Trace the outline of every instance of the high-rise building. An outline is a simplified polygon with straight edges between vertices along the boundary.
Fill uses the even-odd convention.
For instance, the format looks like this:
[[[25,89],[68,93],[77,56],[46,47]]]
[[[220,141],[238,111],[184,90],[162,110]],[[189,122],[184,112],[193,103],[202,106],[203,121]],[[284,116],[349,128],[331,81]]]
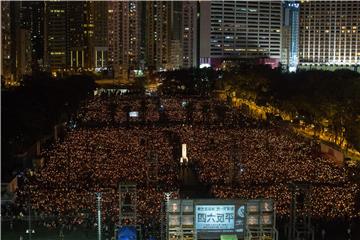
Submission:
[[[99,71],[107,67],[107,16],[107,2],[99,1],[86,1],[70,2],[50,1],[45,3],[46,13],[45,29],[46,37],[45,44],[44,57],[52,73],[68,71],[72,72],[87,71]]]
[[[31,32],[32,54],[33,67],[41,67],[43,66],[44,46],[43,48],[44,42],[44,5],[45,5],[44,1],[27,1],[29,2],[24,2],[24,4],[28,5],[28,10],[32,12],[26,14],[30,18],[30,22],[29,29]]]
[[[182,2],[176,1],[148,1],[146,4],[146,48],[145,61],[148,68],[159,70],[168,70],[180,68],[182,64]]]
[[[114,11],[115,9],[117,4],[116,3],[118,2],[110,1],[108,3],[108,9],[107,18],[108,24],[107,22],[108,29],[107,36],[108,42],[107,40],[108,48],[108,63],[110,68],[112,69],[112,64],[114,63],[115,53],[114,49],[115,45],[114,39],[115,35],[115,19],[114,19],[116,11],[115,13]]]
[[[360,1],[302,1],[300,5],[300,27],[299,50],[299,58],[300,66],[304,67],[308,66],[313,67],[335,68],[340,67],[355,67],[360,64]]]
[[[12,43],[11,34],[11,27],[10,6],[10,2],[8,1],[3,1],[5,2],[1,2],[1,64],[2,62],[1,71],[1,77],[4,82],[7,82],[12,80],[13,76],[12,77],[11,50],[11,41]]]
[[[170,60],[167,69],[177,69],[181,68],[182,64],[182,48],[181,44],[182,36],[182,8],[183,2],[179,1],[175,1],[170,3],[170,25],[171,23],[170,32],[171,30],[170,35],[171,39],[170,44]]]
[[[43,55],[44,31],[44,2],[40,1],[39,2],[35,2],[36,4],[34,8],[33,9],[33,16],[34,22],[32,28],[32,32],[33,52],[33,56],[37,61],[41,61],[40,65],[42,65],[43,59]]]
[[[31,19],[29,16],[29,12],[31,12],[24,2],[13,2],[6,1],[1,2],[2,32],[2,71],[1,73],[6,81],[7,82],[12,81],[12,82],[20,80],[23,75],[28,75],[32,73],[32,56],[31,31],[29,26],[31,25]]]
[[[17,30],[16,47],[16,78],[20,80],[23,75],[30,75],[32,72],[32,50],[31,35],[31,31],[27,29],[22,28],[18,28]]]
[[[133,78],[134,74],[134,70],[140,68],[140,56],[141,34],[141,2],[135,1],[128,1],[124,2],[109,2],[109,19],[108,17],[109,25],[109,39],[110,59],[114,73],[114,77],[127,80]]]
[[[148,68],[152,68],[158,70],[162,70],[167,69],[170,63],[171,29],[171,2],[163,1],[148,1],[146,4],[146,24],[147,22],[146,31],[146,64]]]
[[[89,45],[92,56],[91,64],[88,64],[96,71],[102,70],[106,69],[108,65],[107,61],[108,57],[108,41],[107,37],[108,27],[108,21],[107,17],[108,9],[108,2],[104,1],[89,2],[89,10],[91,14],[89,14],[87,20],[89,29],[93,23],[93,35],[91,35],[89,40],[90,44]]]
[[[283,65],[287,68],[287,70],[291,72],[296,71],[298,65],[299,57],[298,59],[299,45],[299,2],[294,0],[290,1],[283,1],[283,15],[282,38],[282,54],[281,61]]]
[[[198,36],[198,23],[197,19],[198,7],[198,3],[194,1],[184,1],[182,5],[182,31],[181,35],[182,41],[182,67],[185,68],[197,67],[197,58],[198,58],[197,54],[198,42],[197,44]]]
[[[280,60],[281,54],[281,33],[282,11],[282,4],[280,0],[278,1],[200,1],[200,66],[211,66],[218,65],[225,59],[231,59],[268,58],[273,66]]]
[[[44,64],[46,68],[52,72],[60,72],[64,71],[67,66],[66,57],[67,52],[69,43],[69,32],[67,28],[67,20],[68,2],[50,1],[45,3],[45,17],[44,24],[45,22],[44,30],[45,34],[44,47]]]

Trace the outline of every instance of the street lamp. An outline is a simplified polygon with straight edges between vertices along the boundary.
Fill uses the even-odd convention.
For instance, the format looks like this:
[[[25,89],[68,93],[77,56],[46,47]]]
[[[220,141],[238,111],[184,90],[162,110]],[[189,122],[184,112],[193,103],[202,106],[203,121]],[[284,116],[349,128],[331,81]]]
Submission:
[[[97,204],[97,210],[98,226],[98,240],[101,240],[101,192],[96,192]]]
[[[29,234],[29,240],[33,239],[32,238],[32,234],[36,233],[35,232],[35,231],[36,230],[32,229],[31,222],[31,211],[30,202],[29,200],[28,213],[28,229],[26,229],[26,234]]]

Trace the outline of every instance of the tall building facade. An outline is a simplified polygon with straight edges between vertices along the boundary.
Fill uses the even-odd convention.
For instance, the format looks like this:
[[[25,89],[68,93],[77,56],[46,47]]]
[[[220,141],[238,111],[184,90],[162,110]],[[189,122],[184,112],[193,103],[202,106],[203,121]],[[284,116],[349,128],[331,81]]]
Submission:
[[[1,55],[2,59],[1,74],[4,77],[5,83],[13,83],[21,79],[23,75],[30,75],[32,72],[32,55],[31,32],[31,19],[28,14],[31,13],[31,8],[24,3],[26,2],[15,2],[6,1],[1,2],[2,38],[2,48]]]
[[[301,7],[300,16],[300,28],[299,59],[301,67],[312,66],[319,66],[338,67],[355,66],[360,65],[360,1],[302,1],[300,7]]]
[[[146,50],[146,59],[145,61],[148,68],[151,69],[162,70],[167,69],[170,63],[171,29],[171,2],[163,1],[147,1],[146,4]]]
[[[109,15],[108,22],[109,28],[108,35],[110,55],[110,59],[112,66],[115,78],[126,79],[133,79],[134,70],[140,68],[141,27],[141,9],[142,3],[137,1],[128,1],[126,2],[109,2]]]
[[[31,38],[32,58],[32,66],[35,71],[42,67],[43,63],[43,57],[44,27],[44,1],[21,1],[21,7],[20,16],[21,22],[20,24],[23,29],[30,31]]]
[[[171,28],[170,26],[171,34],[170,32],[171,37],[170,46],[170,59],[169,64],[166,69],[177,69],[181,68],[182,64],[182,55],[183,55],[182,51],[183,49],[181,44],[182,36],[182,12],[182,8],[183,2],[179,1],[175,1],[170,4],[170,20]]]
[[[90,71],[99,71],[107,67],[107,13],[107,2],[93,1],[95,2],[87,1],[67,2],[53,1],[45,2],[45,38],[44,59],[50,71],[54,73]]]
[[[148,1],[146,4],[146,14],[145,51],[145,60],[146,64],[149,69],[164,70],[171,70],[183,67],[182,66],[183,50],[182,40],[183,12],[183,2],[177,1]]]
[[[282,38],[282,56],[281,61],[284,66],[288,71],[293,72],[297,70],[299,59],[299,17],[299,7],[300,5],[298,1],[293,0],[291,1],[283,1],[283,15]]]
[[[12,42],[11,33],[11,26],[10,7],[10,3],[9,1],[8,1],[1,2],[1,64],[2,62],[1,71],[1,75],[2,81],[7,82],[11,81],[13,77],[12,75],[11,50],[11,40]]]
[[[61,72],[65,70],[67,66],[67,60],[66,62],[67,53],[69,42],[69,32],[67,28],[68,23],[67,20],[68,3],[56,1],[45,2],[45,11],[44,30],[45,34],[44,47],[44,67],[52,72]]]
[[[275,63],[280,61],[281,55],[281,33],[282,11],[282,2],[276,1],[200,1],[200,66],[213,66],[225,59],[252,58],[261,58],[265,57],[274,60]]]
[[[198,3],[194,1],[183,1],[182,4],[182,31],[181,35],[182,51],[182,63],[181,68],[189,68],[196,67],[197,65],[198,53],[197,55],[198,41],[198,23],[197,19],[198,9]]]

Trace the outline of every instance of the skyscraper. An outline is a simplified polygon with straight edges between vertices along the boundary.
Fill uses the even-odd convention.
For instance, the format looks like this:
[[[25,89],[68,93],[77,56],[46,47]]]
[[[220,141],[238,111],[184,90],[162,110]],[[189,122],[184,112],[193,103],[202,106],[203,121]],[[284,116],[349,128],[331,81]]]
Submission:
[[[97,1],[89,3],[89,11],[91,11],[91,15],[89,15],[87,20],[88,24],[88,28],[93,23],[93,30],[94,34],[90,37],[90,47],[92,47],[91,51],[93,57],[91,58],[93,62],[88,65],[92,66],[93,64],[93,68],[96,71],[102,70],[107,68],[108,62],[107,64],[108,54],[108,41],[107,37],[108,27],[108,21],[107,17],[108,9],[108,2],[102,1]]]
[[[140,55],[141,33],[141,2],[133,1],[128,2],[109,2],[109,47],[111,54],[110,58],[112,62],[115,78],[126,79],[133,78],[134,69],[139,69],[140,65]]]
[[[43,53],[44,29],[44,1],[21,1],[20,20],[20,24],[23,29],[29,30],[31,35],[32,51],[32,55],[33,65],[42,65]]]
[[[146,4],[146,24],[147,22],[146,31],[146,63],[148,68],[152,68],[158,70],[162,70],[167,69],[170,62],[170,55],[171,33],[171,20],[170,16],[171,8],[171,2],[163,1],[147,1]]]
[[[11,2],[7,1],[5,2],[1,2],[2,20],[2,57],[2,74],[6,81],[16,81],[21,79],[23,75],[31,74],[32,70],[31,66],[32,64],[32,60],[31,27],[31,19],[29,13],[31,13],[31,9],[23,2]]]
[[[284,9],[283,15],[282,38],[282,62],[290,72],[296,71],[299,59],[298,60],[298,56],[299,46],[298,48],[299,40],[299,3],[294,0],[290,1],[283,1],[283,11]]]
[[[107,67],[107,2],[86,2],[88,1],[68,2],[50,1],[46,3],[46,24],[45,29],[46,37],[45,44],[44,57],[52,73],[68,71],[72,72],[87,71],[98,71]]]
[[[198,36],[197,35],[198,31],[197,20],[198,6],[197,2],[193,1],[184,1],[182,5],[182,31],[181,35],[182,41],[182,57],[183,55],[182,64],[182,68],[187,68],[196,67],[197,63],[197,49],[198,45],[197,41]]]
[[[66,57],[69,41],[69,32],[67,28],[67,20],[68,2],[50,1],[45,3],[45,24],[44,29],[45,33],[44,50],[44,64],[48,70],[54,73],[64,71],[67,66]]]
[[[12,78],[12,71],[11,66],[12,68],[11,59],[11,26],[10,7],[10,3],[9,1],[3,2],[1,2],[1,33],[2,37],[1,42],[1,64],[2,62],[1,70],[1,74],[2,80],[6,82],[11,80]]]
[[[182,10],[182,2],[170,1],[148,1],[146,4],[146,52],[145,56],[147,67],[151,69],[162,70],[167,70],[180,68],[182,64]]]
[[[225,59],[254,58],[261,58],[265,57],[273,60],[275,66],[280,59],[281,55],[281,31],[282,9],[281,1],[200,1],[200,65],[203,66],[217,65]]]
[[[301,7],[300,16],[300,29],[299,58],[301,66],[333,68],[342,67],[355,67],[360,64],[360,1],[302,1],[300,7]]]
[[[179,1],[175,1],[170,4],[170,20],[171,28],[170,26],[171,32],[170,53],[170,59],[169,64],[167,68],[170,69],[177,69],[181,68],[182,64],[182,49],[183,49],[181,44],[182,36],[182,12],[182,8],[183,2]]]

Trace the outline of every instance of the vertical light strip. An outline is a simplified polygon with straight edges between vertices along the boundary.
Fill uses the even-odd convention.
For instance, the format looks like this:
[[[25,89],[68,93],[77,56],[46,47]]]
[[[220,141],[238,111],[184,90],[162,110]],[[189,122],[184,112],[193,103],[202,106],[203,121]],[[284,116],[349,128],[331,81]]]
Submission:
[[[82,64],[81,64],[84,69],[84,50],[82,50]]]
[[[104,50],[102,50],[101,53],[101,67],[104,67]]]
[[[97,50],[95,48],[95,68],[97,68]]]

